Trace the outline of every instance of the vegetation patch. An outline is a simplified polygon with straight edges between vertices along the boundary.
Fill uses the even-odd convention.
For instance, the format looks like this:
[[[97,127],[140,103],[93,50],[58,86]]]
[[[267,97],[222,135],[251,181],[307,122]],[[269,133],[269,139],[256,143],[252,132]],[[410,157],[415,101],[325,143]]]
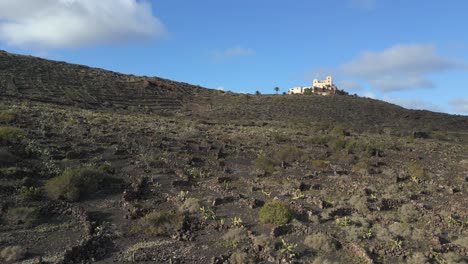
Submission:
[[[61,175],[51,179],[46,182],[45,189],[47,196],[52,199],[64,199],[70,201],[77,201],[81,198],[97,191],[105,178],[105,174],[101,171],[93,168],[82,167],[78,168],[70,168],[64,171]]]
[[[133,232],[143,232],[148,235],[155,236],[169,236],[182,228],[184,219],[183,215],[179,213],[163,210],[149,213],[142,218],[139,224],[134,228]]]
[[[312,163],[312,167],[317,170],[324,170],[328,168],[329,168],[329,164],[330,164],[328,161],[324,160],[313,160]]]
[[[307,236],[304,241],[304,244],[308,247],[316,251],[321,251],[329,253],[337,249],[337,245],[333,242],[331,238],[325,234],[321,233],[315,233],[317,234]]]
[[[16,114],[10,111],[0,111],[0,122],[3,123],[8,123],[16,120]]]
[[[313,137],[308,140],[308,143],[313,144],[321,145],[325,145],[329,143],[332,138],[333,137],[322,135],[321,136],[317,136]]]
[[[408,169],[407,169],[410,179],[414,182],[419,182],[425,179],[425,170],[421,163],[417,161],[413,161],[408,165]]]
[[[39,221],[40,217],[40,211],[38,208],[34,207],[17,207],[13,208],[9,208],[5,216],[5,220],[9,223],[13,225],[20,225],[25,224],[23,225],[31,226],[35,224]]]
[[[265,204],[260,210],[259,214],[259,218],[262,223],[280,225],[288,223],[292,218],[292,214],[288,206],[284,203],[280,201],[276,200],[265,203]]]
[[[20,196],[23,201],[39,201],[43,196],[43,190],[40,188],[30,186],[32,187],[29,187],[23,186],[21,189]]]
[[[291,145],[287,144],[289,145],[282,145],[278,151],[274,154],[275,159],[279,162],[284,162],[291,163],[291,162],[299,160],[305,154],[300,149],[295,146]]]
[[[21,246],[9,246],[7,247],[6,247],[0,251],[0,259],[1,259],[7,262],[16,262],[25,258],[27,252],[25,248]]]
[[[259,156],[255,161],[255,166],[265,171],[265,172],[272,173],[275,171],[275,167],[276,165],[275,161],[267,157],[262,155],[263,156]]]
[[[4,126],[0,127],[0,141],[13,142],[15,142],[25,137],[26,133],[22,130],[18,128],[9,126]]]

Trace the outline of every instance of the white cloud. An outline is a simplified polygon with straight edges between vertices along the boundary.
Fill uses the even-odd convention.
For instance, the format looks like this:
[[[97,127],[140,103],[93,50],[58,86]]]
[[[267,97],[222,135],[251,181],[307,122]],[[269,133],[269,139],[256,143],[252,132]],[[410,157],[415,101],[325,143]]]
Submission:
[[[436,47],[432,45],[419,45],[414,44],[410,45],[396,45],[379,52],[374,52],[368,51],[364,52],[355,59],[338,67],[342,74],[355,78],[359,78],[370,83],[376,88],[386,92],[396,90],[402,90],[414,88],[431,88],[435,85],[427,78],[427,74],[438,73],[449,70],[460,69],[468,69],[467,64],[458,60],[444,57],[437,54]]]
[[[214,52],[214,56],[213,57],[215,61],[219,62],[238,57],[245,57],[253,55],[255,52],[252,48],[234,47],[232,48],[228,48],[222,51],[218,51]]]
[[[384,95],[383,100],[394,104],[399,105],[405,108],[419,110],[428,110],[438,112],[444,112],[444,110],[439,106],[433,103],[419,99],[415,98],[409,98],[391,97],[385,96]]]
[[[163,37],[166,32],[162,23],[157,17],[153,16],[150,1],[144,0],[25,0],[0,0],[0,41],[13,46],[31,46],[43,48],[64,48],[77,47],[105,43],[114,43],[136,38]]]
[[[360,83],[353,80],[342,80],[337,83],[337,87],[340,89],[347,91],[353,91],[360,90],[363,88],[361,84]]]
[[[374,9],[376,4],[376,0],[350,0],[350,5],[354,8],[366,11]]]
[[[429,80],[417,77],[401,77],[400,79],[394,78],[390,78],[374,79],[369,82],[375,87],[384,92],[389,91],[393,91],[413,89],[422,88],[434,88],[435,86],[433,82]]]
[[[214,89],[223,91],[226,89],[222,86],[218,86],[220,87],[217,87]]]
[[[455,99],[451,101],[450,102],[451,105],[453,109],[457,112],[464,113],[468,113],[468,98],[458,98],[460,99]]]
[[[366,92],[361,96],[373,99],[376,99],[377,98],[375,94],[376,93],[370,92]]]

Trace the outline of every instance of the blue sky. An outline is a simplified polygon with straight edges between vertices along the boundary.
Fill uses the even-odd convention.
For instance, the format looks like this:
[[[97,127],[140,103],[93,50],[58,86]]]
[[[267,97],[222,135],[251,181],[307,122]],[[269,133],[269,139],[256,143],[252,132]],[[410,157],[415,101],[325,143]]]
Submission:
[[[466,33],[468,2],[463,0],[440,1],[406,0],[340,0],[318,1],[242,0],[230,1],[208,0],[193,1],[181,0],[151,1],[121,0],[24,0],[6,1],[0,0],[0,49],[22,54],[28,54],[139,75],[156,76],[229,91],[253,93],[258,90],[263,93],[273,93],[276,85],[283,91],[296,85],[308,86],[313,79],[333,75],[338,87],[357,94],[391,102],[408,108],[421,109],[468,115],[468,37]]]

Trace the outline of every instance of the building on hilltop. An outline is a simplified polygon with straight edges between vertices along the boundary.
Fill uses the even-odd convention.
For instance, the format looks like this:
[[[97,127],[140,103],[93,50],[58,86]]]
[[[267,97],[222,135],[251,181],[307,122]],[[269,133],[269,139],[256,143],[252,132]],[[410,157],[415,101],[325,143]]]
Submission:
[[[328,76],[327,75],[326,80],[320,81],[318,79],[314,79],[313,82],[313,87],[320,88],[324,88],[333,86],[332,77],[333,76]]]
[[[337,89],[333,82],[332,76],[327,76],[325,80],[321,80],[315,79],[313,81],[313,85],[309,87],[304,87],[300,86],[294,87],[288,90],[288,94],[313,94],[326,95],[337,94]]]

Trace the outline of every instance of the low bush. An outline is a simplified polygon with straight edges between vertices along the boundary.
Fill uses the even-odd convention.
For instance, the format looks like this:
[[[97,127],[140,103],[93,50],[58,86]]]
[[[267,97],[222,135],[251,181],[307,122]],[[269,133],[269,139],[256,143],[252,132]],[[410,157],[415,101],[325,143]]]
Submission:
[[[41,199],[43,195],[43,193],[42,189],[35,187],[29,187],[23,186],[21,189],[20,196],[22,200],[27,201],[37,201]]]
[[[282,145],[278,151],[274,154],[275,159],[280,163],[282,162],[286,162],[291,163],[291,162],[299,160],[304,154],[302,150],[301,150],[295,146],[291,145],[287,144],[289,145]]]
[[[323,136],[317,136],[313,137],[308,140],[308,143],[313,144],[321,145],[325,145],[329,143],[331,139],[331,137],[330,136],[326,136],[322,135]]]
[[[286,204],[280,201],[276,200],[275,200],[265,203],[265,205],[260,209],[259,214],[259,218],[262,223],[273,224],[280,225],[288,223],[292,218],[292,214],[290,210]]]
[[[275,131],[271,133],[272,139],[273,139],[275,143],[283,143],[289,141],[289,137],[288,137],[283,133],[276,131]]]
[[[356,164],[353,165],[352,169],[355,173],[356,172],[363,174],[367,174],[370,170],[372,168],[371,161],[368,157],[364,157],[360,159],[359,160]]]
[[[265,172],[272,173],[275,171],[275,167],[276,165],[275,161],[265,156],[259,156],[255,161],[255,166],[265,171]]]
[[[325,170],[325,169],[329,168],[329,162],[324,160],[313,160],[312,163],[312,167],[317,170]]]
[[[25,258],[27,252],[25,248],[21,246],[8,246],[10,247],[6,247],[0,251],[0,259],[1,259],[7,262],[16,262],[20,260]]]
[[[245,252],[240,251],[236,251],[231,255],[229,259],[229,263],[234,264],[247,264],[254,263],[247,253]]]
[[[335,126],[330,132],[331,135],[338,136],[346,136],[350,134],[343,126],[339,125],[337,126]]]
[[[3,123],[8,123],[14,121],[16,118],[16,114],[10,111],[0,111],[0,122]]]
[[[5,220],[9,223],[13,225],[20,225],[25,224],[23,225],[31,226],[35,224],[39,221],[40,217],[40,211],[38,208],[34,207],[17,207],[13,208],[9,208],[5,216]]]
[[[406,203],[408,204],[404,204],[399,210],[399,214],[404,222],[413,222],[417,220],[420,216],[421,215],[417,208],[412,204],[410,203]]]
[[[326,234],[320,233],[315,233],[317,234],[307,236],[304,241],[304,244],[308,247],[312,249],[317,251],[321,251],[329,253],[333,251],[337,248],[337,245],[332,241],[330,237],[329,238]]]
[[[169,236],[181,229],[183,225],[184,217],[182,214],[163,210],[149,213],[142,218],[140,224],[136,226],[136,231],[141,231],[148,235],[157,236]]]
[[[52,199],[64,199],[70,201],[77,201],[81,198],[98,190],[105,177],[104,173],[102,171],[92,168],[71,168],[64,171],[62,175],[58,176],[47,181],[45,185],[45,190],[48,197]]]
[[[413,255],[408,258],[408,262],[407,263],[419,264],[423,264],[428,263],[428,260],[426,256],[421,252],[417,252],[413,254]]]
[[[180,211],[183,212],[188,212],[193,214],[196,213],[200,212],[201,204],[199,199],[193,198],[187,198],[179,208]]]
[[[336,139],[331,142],[331,146],[333,150],[338,151],[346,148],[347,142],[346,140],[340,139]]]
[[[425,172],[424,168],[421,163],[420,163],[417,161],[412,161],[408,166],[407,170],[409,175],[412,180],[413,181],[418,182],[424,179],[425,177]]]
[[[15,142],[25,137],[25,132],[19,128],[7,126],[2,126],[4,127],[0,127],[0,141],[13,142]]]
[[[248,239],[247,232],[246,228],[240,227],[234,227],[236,228],[229,229],[222,237],[225,242],[225,245],[232,248],[237,248],[239,245],[246,244]]]

